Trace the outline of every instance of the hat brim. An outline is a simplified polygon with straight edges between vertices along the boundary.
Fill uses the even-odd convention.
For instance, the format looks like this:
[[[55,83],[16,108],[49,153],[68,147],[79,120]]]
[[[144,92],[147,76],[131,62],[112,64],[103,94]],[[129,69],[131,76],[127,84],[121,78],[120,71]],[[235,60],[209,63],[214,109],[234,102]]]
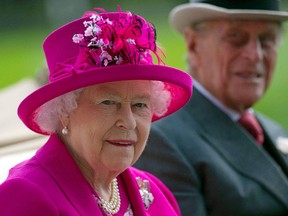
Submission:
[[[255,10],[233,9],[227,9],[203,3],[186,3],[188,4],[183,4],[175,7],[170,13],[169,18],[170,23],[178,32],[182,34],[185,28],[192,25],[194,23],[216,19],[226,18],[232,19],[255,20],[268,20],[282,22],[288,19],[288,12],[280,11]]]
[[[192,95],[192,78],[186,73],[173,67],[158,65],[119,65],[117,66],[104,67],[91,69],[79,74],[75,74],[45,85],[32,93],[21,102],[18,108],[18,115],[26,126],[35,132],[46,135],[48,134],[41,130],[34,120],[35,115],[38,108],[47,102],[59,96],[74,90],[85,87],[101,83],[129,80],[157,80],[165,83],[165,88],[171,92],[172,100],[167,112],[163,116],[159,117],[154,115],[152,121],[155,121],[164,117],[176,111],[186,104]]]

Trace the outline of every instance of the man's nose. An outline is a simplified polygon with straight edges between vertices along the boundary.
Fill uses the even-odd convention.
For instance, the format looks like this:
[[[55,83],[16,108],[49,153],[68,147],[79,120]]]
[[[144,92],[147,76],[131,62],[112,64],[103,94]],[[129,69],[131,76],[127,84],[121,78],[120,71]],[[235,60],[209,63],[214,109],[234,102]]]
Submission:
[[[243,52],[243,56],[249,60],[253,63],[256,63],[262,60],[264,55],[264,51],[263,47],[259,38],[252,38],[254,39],[250,39],[248,43],[246,44],[244,49]]]

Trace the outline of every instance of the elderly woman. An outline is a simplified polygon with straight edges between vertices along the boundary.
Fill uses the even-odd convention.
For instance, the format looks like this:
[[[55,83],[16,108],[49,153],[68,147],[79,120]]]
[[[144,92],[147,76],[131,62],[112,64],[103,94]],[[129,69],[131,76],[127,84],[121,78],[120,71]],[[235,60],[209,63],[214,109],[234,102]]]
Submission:
[[[46,144],[30,159],[12,168],[7,179],[0,187],[0,215],[18,216],[69,215],[117,215],[121,216],[140,215],[180,215],[178,206],[171,193],[159,180],[150,174],[131,167],[140,156],[145,146],[152,122],[179,110],[190,99],[192,82],[186,73],[167,66],[161,65],[162,61],[157,53],[158,49],[155,40],[155,31],[152,25],[139,16],[126,12],[105,13],[90,12],[81,18],[61,27],[48,36],[44,43],[44,49],[50,73],[49,83],[31,94],[19,105],[18,114],[27,127],[38,133],[50,136]],[[159,64],[153,64],[151,52],[155,53]]]

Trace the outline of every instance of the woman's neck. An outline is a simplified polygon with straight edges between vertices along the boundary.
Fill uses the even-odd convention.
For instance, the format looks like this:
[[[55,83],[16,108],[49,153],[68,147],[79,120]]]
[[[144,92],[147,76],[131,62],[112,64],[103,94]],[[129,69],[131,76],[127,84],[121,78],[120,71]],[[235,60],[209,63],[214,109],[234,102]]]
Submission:
[[[84,177],[99,196],[103,198],[104,200],[108,200],[111,196],[111,185],[114,179],[118,176],[118,173],[109,171],[108,169],[100,165],[97,166],[95,162],[94,167],[89,164],[85,159],[77,154],[70,146],[66,144],[67,147],[73,158],[78,166]]]

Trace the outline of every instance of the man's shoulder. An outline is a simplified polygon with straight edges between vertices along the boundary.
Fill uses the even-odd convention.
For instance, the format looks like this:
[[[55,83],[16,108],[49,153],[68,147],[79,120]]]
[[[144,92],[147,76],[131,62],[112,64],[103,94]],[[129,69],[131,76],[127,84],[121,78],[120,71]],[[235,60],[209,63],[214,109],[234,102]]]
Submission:
[[[258,111],[256,111],[255,114],[257,118],[262,124],[275,126],[276,127],[283,128],[279,123],[270,117],[265,114]]]
[[[282,125],[281,125],[277,122],[271,118],[262,113],[258,112],[256,112],[256,116],[260,123],[262,127],[268,134],[272,136],[272,138],[276,138],[279,136],[284,136],[288,137],[288,133],[286,129],[284,129]]]
[[[164,118],[157,121],[152,124],[152,127],[156,128],[175,129],[175,127],[181,126],[186,124],[188,123],[190,124],[194,122],[195,120],[195,116],[194,114],[195,110],[190,106],[192,105],[188,104],[182,108],[174,113]]]

